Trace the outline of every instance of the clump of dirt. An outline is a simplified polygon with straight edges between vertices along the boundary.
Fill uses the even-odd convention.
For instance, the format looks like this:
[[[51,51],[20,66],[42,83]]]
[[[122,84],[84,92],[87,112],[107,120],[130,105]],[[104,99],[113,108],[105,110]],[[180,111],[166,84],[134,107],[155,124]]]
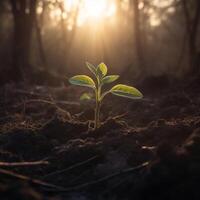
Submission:
[[[71,121],[64,120],[60,119],[56,116],[46,124],[40,131],[41,135],[43,135],[47,137],[49,139],[54,139],[59,141],[60,142],[64,142],[68,139],[80,137],[81,133],[86,132],[88,129],[88,122]]]

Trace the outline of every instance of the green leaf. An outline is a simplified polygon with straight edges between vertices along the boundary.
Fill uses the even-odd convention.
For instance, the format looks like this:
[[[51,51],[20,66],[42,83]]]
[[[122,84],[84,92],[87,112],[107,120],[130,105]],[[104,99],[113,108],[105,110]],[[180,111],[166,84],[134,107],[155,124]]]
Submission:
[[[96,67],[88,62],[86,62],[86,65],[91,72],[96,76],[97,71]]]
[[[97,75],[102,78],[103,77],[107,74],[107,66],[103,63],[102,63],[98,65],[97,70]]]
[[[143,97],[142,93],[138,90],[135,88],[134,87],[121,84],[117,84],[119,85],[115,85],[110,91],[112,94],[123,97],[128,98],[135,99],[139,99]]]
[[[78,75],[71,77],[69,80],[70,83],[76,85],[88,87],[93,88],[95,88],[95,84],[93,80],[89,76],[83,75]]]
[[[82,101],[86,101],[91,100],[92,96],[90,93],[83,93],[80,97],[81,102]]]
[[[119,75],[108,75],[110,76],[105,76],[102,80],[102,84],[112,83],[113,82],[119,78]]]

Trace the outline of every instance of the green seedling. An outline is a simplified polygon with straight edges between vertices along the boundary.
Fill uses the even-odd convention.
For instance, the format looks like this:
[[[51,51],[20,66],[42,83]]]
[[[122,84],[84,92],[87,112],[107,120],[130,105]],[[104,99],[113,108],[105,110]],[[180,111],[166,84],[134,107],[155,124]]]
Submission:
[[[90,63],[86,62],[86,65],[91,72],[92,72],[95,77],[95,81],[90,77],[86,75],[77,75],[70,78],[69,81],[71,84],[88,87],[94,90],[96,103],[95,111],[94,124],[94,129],[96,129],[100,127],[100,109],[102,101],[106,95],[110,93],[119,96],[132,99],[141,99],[143,96],[141,92],[137,89],[131,86],[126,85],[122,84],[118,84],[112,87],[110,90],[101,92],[103,91],[102,90],[103,85],[116,81],[119,77],[118,75],[110,75],[106,76],[107,74],[107,66],[103,63],[100,64],[96,67]]]

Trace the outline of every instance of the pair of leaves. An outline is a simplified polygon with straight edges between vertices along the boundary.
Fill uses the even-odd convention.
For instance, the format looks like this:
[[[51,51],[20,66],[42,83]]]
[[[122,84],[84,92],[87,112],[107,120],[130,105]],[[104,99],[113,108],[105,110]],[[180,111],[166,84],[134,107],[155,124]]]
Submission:
[[[103,63],[99,64],[97,68],[91,64],[87,62],[86,64],[88,68],[96,77],[100,77],[101,80],[100,81],[101,85],[111,83],[118,79],[119,77],[118,75],[114,75],[106,76],[107,72],[107,66]],[[69,82],[72,84],[82,86],[89,87],[94,89],[96,88],[95,83],[92,78],[88,77],[90,76],[82,75],[76,75],[69,79]]]
[[[93,65],[88,62],[86,62],[86,64],[88,68],[95,76],[100,78],[100,79],[104,77],[105,75],[106,77],[107,71],[107,66],[103,63],[99,64],[97,67],[97,68]]]
[[[106,76],[107,74],[107,66],[103,63],[99,64],[97,67],[97,68],[93,65],[88,62],[86,62],[86,64],[88,68],[95,76],[96,78],[97,76],[100,80],[101,85],[111,83],[118,79],[120,77],[117,75],[112,75]]]
[[[141,92],[135,88],[133,87],[121,84],[117,84],[119,85],[115,85],[110,91],[112,94],[119,96],[133,99],[142,98],[143,96]],[[84,75],[78,75],[69,79],[69,81],[71,84],[83,86],[89,87],[95,89],[95,84],[93,80],[88,76]],[[113,77],[111,77],[104,80],[108,82],[107,83],[109,83],[109,81],[116,79],[113,74]]]
[[[96,88],[95,83],[92,78],[88,77],[90,76],[82,75],[78,75],[71,77],[69,80],[70,83],[76,85],[88,87],[95,89]],[[117,75],[109,75],[111,76],[106,76],[102,79],[101,83],[102,85],[105,84],[110,83],[118,79],[120,77]]]
[[[109,91],[105,93],[111,93],[118,96],[134,99],[142,98],[143,96],[141,92],[135,88],[134,87],[121,84],[117,84],[119,85],[116,85]],[[105,84],[110,83],[118,79],[120,77],[117,75],[112,75],[106,76],[107,72],[107,68],[105,64],[103,63],[99,64],[97,68],[91,64],[90,63],[86,63],[86,64],[89,69],[96,77],[100,78],[100,83],[101,85]],[[96,90],[96,86],[94,81],[93,80],[93,79],[88,76],[84,75],[76,75],[69,79],[69,81],[71,84],[88,87],[93,89]]]

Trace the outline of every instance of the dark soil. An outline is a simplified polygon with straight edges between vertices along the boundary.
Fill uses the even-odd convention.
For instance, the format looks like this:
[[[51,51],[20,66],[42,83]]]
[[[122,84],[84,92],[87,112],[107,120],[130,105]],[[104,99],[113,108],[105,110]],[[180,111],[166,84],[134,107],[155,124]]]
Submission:
[[[159,84],[159,80],[151,78],[137,86],[142,89],[145,99],[134,101],[111,96],[106,99],[102,107],[102,126],[96,131],[92,131],[92,123],[94,102],[80,102],[79,97],[83,89],[69,86],[56,88],[49,88],[40,86],[6,85],[0,89],[0,162],[19,162],[48,161],[49,164],[28,166],[0,166],[0,200],[92,200],[96,199],[123,200],[133,199],[138,200],[149,200],[200,199],[200,192],[199,188],[200,178],[200,93],[199,79],[183,82],[176,81],[164,83]],[[26,176],[30,180],[25,180],[15,174]],[[53,186],[44,185],[40,183],[53,184]]]

